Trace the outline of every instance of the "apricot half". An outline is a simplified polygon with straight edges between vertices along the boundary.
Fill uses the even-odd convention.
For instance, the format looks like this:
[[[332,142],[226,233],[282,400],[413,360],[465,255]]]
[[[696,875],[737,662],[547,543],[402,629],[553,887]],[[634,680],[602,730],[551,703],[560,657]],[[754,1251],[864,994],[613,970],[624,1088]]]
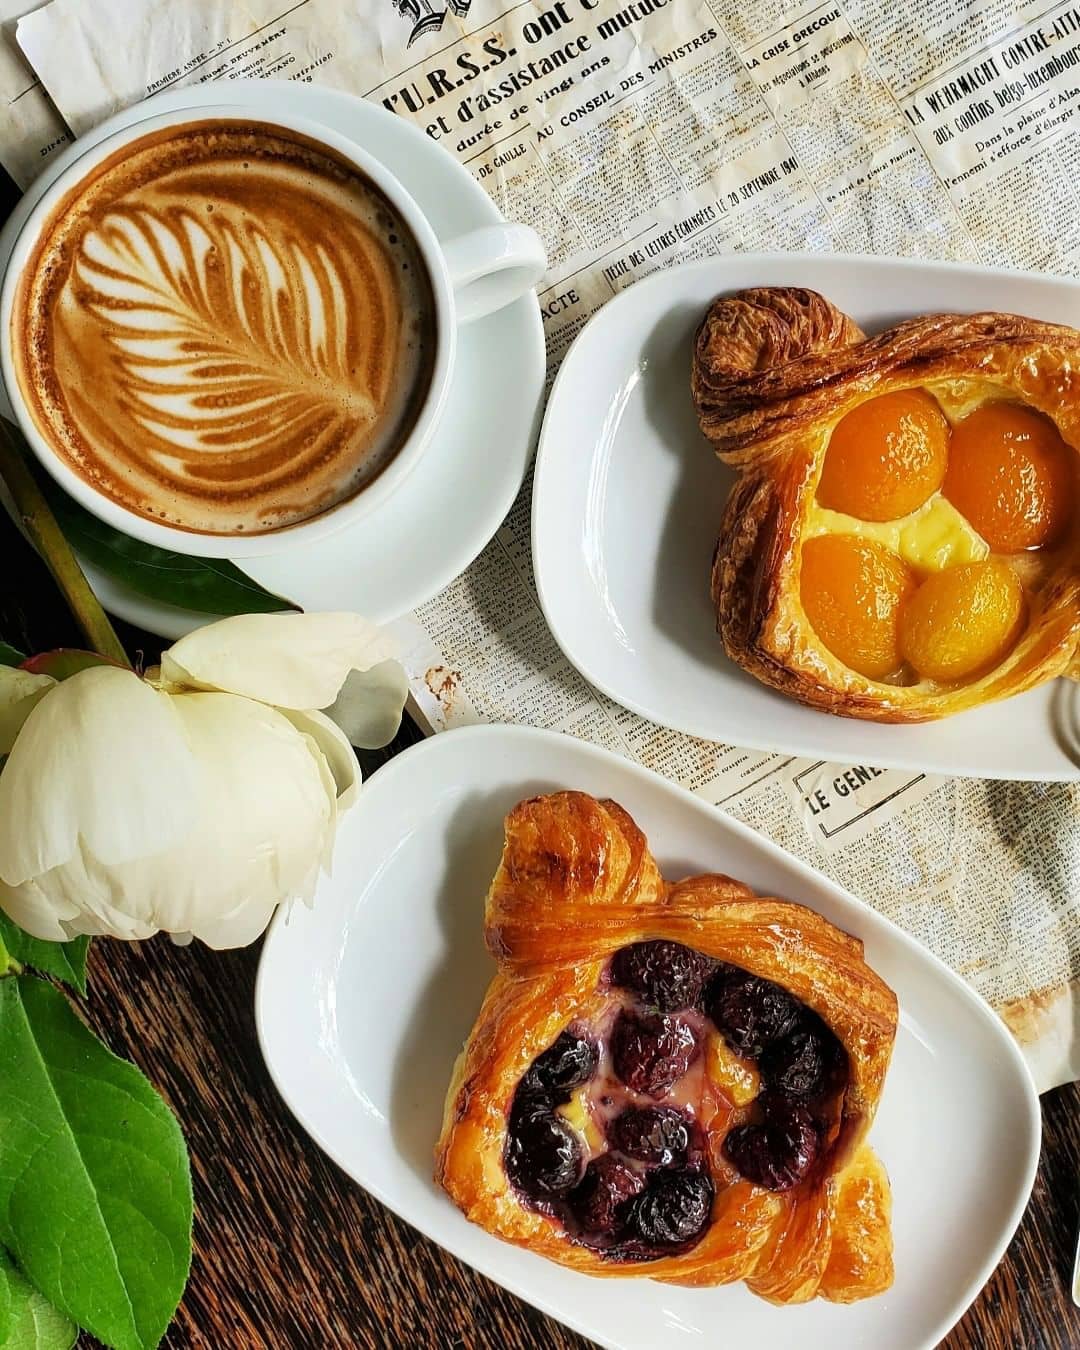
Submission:
[[[903,602],[916,590],[917,580],[914,570],[897,554],[879,544],[849,535],[822,535],[808,540],[803,544],[800,587],[803,609],[820,640],[839,661],[868,678],[880,679],[896,672],[902,664],[899,636],[899,618]]]
[[[1005,657],[1014,646],[1026,624],[1027,607],[1022,584],[1009,566],[999,559],[993,559],[961,565],[930,575],[904,605],[900,618],[900,644],[903,656],[921,676],[944,682],[959,680],[992,668]]]
[[[1071,515],[1074,495],[1075,455],[1049,419],[1023,406],[1001,401],[982,405],[955,426],[943,492],[996,552],[1013,553],[1052,544],[1064,533]]]
[[[924,504],[942,485],[949,456],[950,426],[930,393],[920,389],[904,389],[881,395],[857,406],[836,424],[829,442],[816,495],[821,506],[869,521],[887,521],[906,516]]]

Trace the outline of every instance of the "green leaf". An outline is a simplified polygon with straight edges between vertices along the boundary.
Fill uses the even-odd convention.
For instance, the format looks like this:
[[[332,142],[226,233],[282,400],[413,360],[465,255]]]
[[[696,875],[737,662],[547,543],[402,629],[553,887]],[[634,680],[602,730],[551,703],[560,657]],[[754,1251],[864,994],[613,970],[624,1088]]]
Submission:
[[[298,609],[297,605],[264,589],[228,560],[203,558],[177,553],[136,540],[106,525],[53,485],[44,485],[50,504],[69,543],[86,558],[116,580],[140,594],[168,604],[217,616]]]
[[[191,1254],[192,1189],[184,1138],[168,1106],[134,1066],[116,1057],[85,1027],[58,988],[28,976],[0,980],[0,1237],[30,1281],[60,1310],[115,1350],[140,1350],[157,1345],[174,1313],[187,1280]]]
[[[90,937],[84,936],[62,943],[35,938],[26,933],[4,914],[0,911],[0,942],[10,955],[23,966],[39,971],[75,988],[81,994],[86,994],[86,966]]]
[[[13,646],[5,642],[0,641],[0,665],[15,667],[21,665],[26,659],[25,655]],[[0,1345],[4,1344],[0,1341]]]
[[[15,1267],[6,1252],[0,1249],[0,1346],[7,1345],[12,1321]]]
[[[6,1252],[0,1249],[0,1345],[7,1350],[71,1350],[77,1337],[78,1328],[42,1296],[19,1272]]]

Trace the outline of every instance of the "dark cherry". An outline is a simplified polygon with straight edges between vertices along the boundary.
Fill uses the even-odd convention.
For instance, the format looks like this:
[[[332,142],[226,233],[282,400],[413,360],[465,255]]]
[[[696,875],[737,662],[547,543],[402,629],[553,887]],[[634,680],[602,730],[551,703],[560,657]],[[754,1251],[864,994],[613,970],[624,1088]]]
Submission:
[[[723,965],[711,980],[705,994],[705,1009],[736,1054],[758,1058],[765,1047],[794,1030],[800,1019],[803,1006],[779,985],[733,966]]]
[[[612,961],[611,976],[613,983],[634,992],[646,1003],[664,1013],[691,1007],[699,1001],[704,984],[714,964],[708,957],[682,944],[666,940],[652,940],[633,944],[617,951]]]
[[[702,1172],[676,1171],[656,1171],[650,1177],[646,1190],[633,1201],[629,1213],[629,1222],[632,1229],[646,1244],[658,1247],[684,1245],[700,1236],[709,1220],[713,1196],[713,1187],[708,1175]]]
[[[511,1182],[529,1197],[535,1199],[563,1195],[574,1187],[581,1178],[584,1160],[580,1143],[571,1126],[546,1108],[544,1103],[527,1098],[516,1101],[511,1114],[505,1161],[506,1170]]]
[[[604,1153],[588,1164],[583,1179],[567,1198],[571,1211],[584,1233],[609,1236],[621,1229],[625,1221],[628,1202],[645,1188],[645,1177],[609,1153]]]
[[[761,1124],[737,1127],[728,1133],[723,1146],[727,1157],[744,1177],[755,1184],[775,1192],[787,1191],[803,1180],[812,1169],[820,1150],[820,1137],[813,1117],[806,1106],[782,1097],[766,1097],[763,1103],[764,1119]]]
[[[557,1098],[567,1099],[572,1089],[588,1081],[595,1074],[599,1060],[599,1049],[594,1041],[568,1030],[561,1033],[554,1043],[533,1062],[522,1081],[525,1092],[534,1095],[544,1094]]]
[[[832,1089],[841,1085],[846,1075],[846,1055],[839,1041],[821,1019],[811,1014],[791,1033],[765,1048],[760,1061],[761,1074],[769,1091],[807,1101],[819,1099]]]
[[[660,1097],[685,1073],[697,1049],[696,1037],[691,1027],[677,1018],[657,1013],[636,1013],[624,1009],[620,1013],[611,1034],[611,1048],[614,1068],[621,1081],[634,1090],[652,1097]]]
[[[685,1165],[691,1139],[691,1121],[683,1111],[669,1107],[629,1107],[610,1123],[608,1135],[611,1146],[629,1157],[642,1162],[658,1164],[665,1167]]]

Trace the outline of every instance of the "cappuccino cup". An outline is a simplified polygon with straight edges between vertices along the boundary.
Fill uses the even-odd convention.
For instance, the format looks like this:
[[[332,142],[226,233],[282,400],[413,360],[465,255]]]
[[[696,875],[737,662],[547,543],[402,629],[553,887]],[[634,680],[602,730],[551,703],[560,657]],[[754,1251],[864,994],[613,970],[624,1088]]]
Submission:
[[[13,412],[33,452],[63,489],[107,524],[148,543],[191,554],[238,558],[282,551],[369,518],[419,464],[438,427],[454,373],[458,326],[504,307],[534,287],[547,266],[540,238],[525,225],[499,223],[441,242],[417,204],[385,166],[343,135],[306,119],[222,105],[169,112],[119,129],[70,160],[32,208],[18,231],[0,289],[0,368]]]

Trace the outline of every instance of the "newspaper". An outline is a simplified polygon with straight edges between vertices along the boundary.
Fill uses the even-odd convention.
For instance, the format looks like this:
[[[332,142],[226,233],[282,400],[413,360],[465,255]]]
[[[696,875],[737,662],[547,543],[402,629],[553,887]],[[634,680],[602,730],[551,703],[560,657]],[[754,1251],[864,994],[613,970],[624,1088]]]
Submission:
[[[1080,5],[1028,0],[830,0],[798,6],[775,0],[377,0],[345,9],[332,0],[54,0],[17,23],[17,42],[67,124],[77,135],[118,109],[166,90],[251,76],[317,82],[378,100],[460,158],[508,216],[532,224],[544,238],[551,267],[539,290],[551,375],[590,313],[625,286],[666,265],[742,249],[841,250],[949,258],[1073,273],[1080,271],[1080,211],[1075,184],[1080,156]],[[529,551],[530,483],[478,561],[442,593],[397,625],[407,648],[414,703],[434,731],[476,719],[530,722],[593,740],[648,765],[736,815],[879,907],[959,971],[1003,1016],[1025,1050],[1040,1089],[1080,1076],[1080,786],[978,782],[802,760],[703,742],[650,724],[594,691],[560,654],[537,605]],[[0,158],[22,152],[0,142]]]
[[[17,20],[43,0],[0,0],[0,104],[6,108],[0,139],[0,162],[19,187],[25,188],[38,175],[48,157],[72,139],[71,133],[18,46],[16,35]]]

